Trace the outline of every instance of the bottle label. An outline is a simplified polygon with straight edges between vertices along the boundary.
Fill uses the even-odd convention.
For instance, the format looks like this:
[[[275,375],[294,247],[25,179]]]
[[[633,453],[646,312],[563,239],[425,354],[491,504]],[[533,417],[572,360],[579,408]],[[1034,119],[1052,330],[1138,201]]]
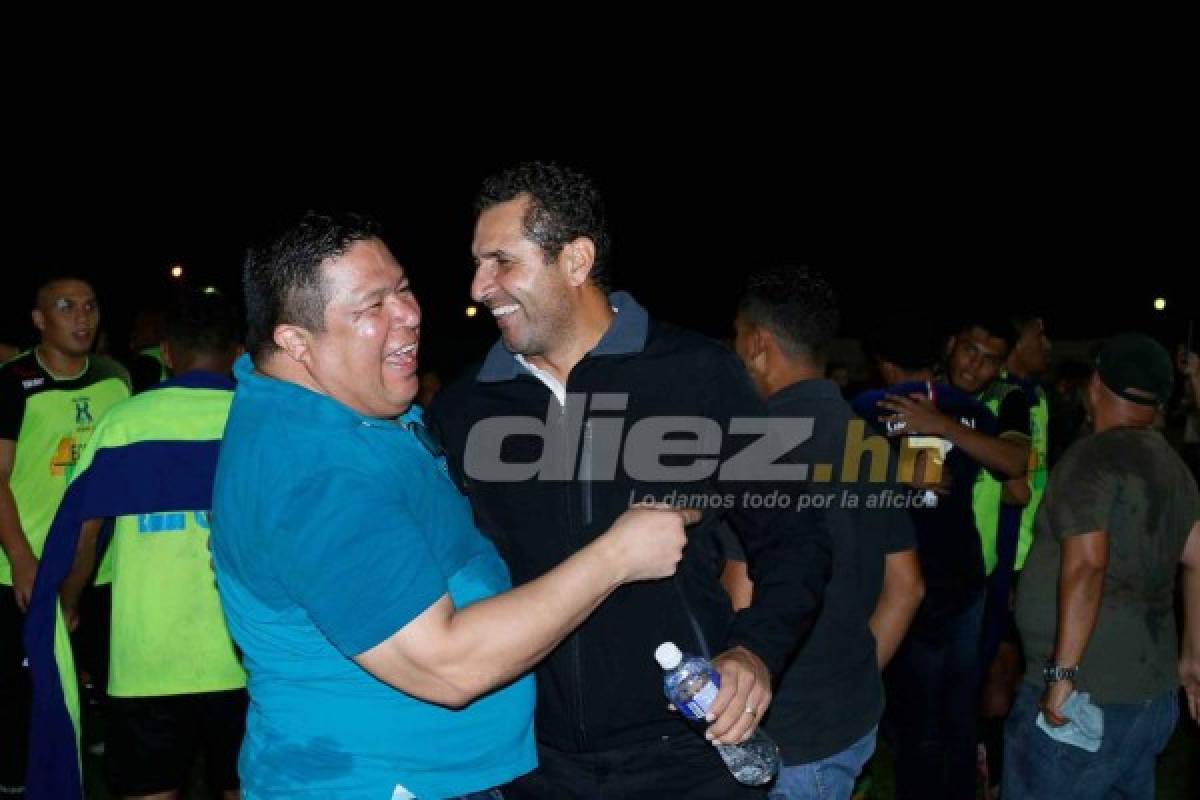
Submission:
[[[689,718],[695,720],[703,720],[709,709],[717,696],[719,689],[716,681],[708,681],[681,709],[682,713]]]

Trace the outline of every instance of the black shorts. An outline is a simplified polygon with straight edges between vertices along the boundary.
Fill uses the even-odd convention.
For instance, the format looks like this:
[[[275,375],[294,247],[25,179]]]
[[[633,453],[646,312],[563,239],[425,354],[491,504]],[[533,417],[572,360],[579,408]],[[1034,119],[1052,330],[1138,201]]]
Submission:
[[[106,706],[105,773],[112,793],[125,796],[159,793],[185,787],[197,752],[203,752],[207,783],[212,792],[239,789],[237,762],[244,734],[248,701],[245,689],[204,693],[138,698],[109,697]]]

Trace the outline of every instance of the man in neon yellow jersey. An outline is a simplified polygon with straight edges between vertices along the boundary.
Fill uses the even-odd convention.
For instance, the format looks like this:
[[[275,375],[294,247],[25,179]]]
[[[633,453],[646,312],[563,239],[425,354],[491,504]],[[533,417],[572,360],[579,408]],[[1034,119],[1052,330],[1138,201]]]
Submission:
[[[6,744],[0,748],[0,792],[19,793],[23,788],[29,709],[29,676],[25,668],[21,633],[45,538],[80,453],[99,420],[112,405],[129,396],[128,376],[122,367],[109,359],[90,355],[100,319],[95,292],[86,281],[73,277],[55,277],[39,285],[31,318],[40,335],[38,346],[0,367],[0,727]]]
[[[232,398],[231,366],[240,353],[238,313],[219,295],[188,294],[180,298],[168,316],[163,355],[177,376],[115,407],[98,429],[80,463],[79,479],[110,488],[104,494],[127,494],[141,512],[117,515],[105,566],[111,564],[113,615],[107,710],[105,768],[111,790],[121,796],[168,799],[185,786],[199,744],[203,743],[209,789],[230,799],[238,798],[237,757],[243,736],[246,708],[245,675],[225,625],[208,553],[209,508],[155,511],[133,495],[154,496],[158,490],[143,472],[149,462],[164,482],[202,482],[205,495],[211,496],[211,476],[201,476],[188,456],[195,448],[219,445]],[[85,524],[75,563],[62,588],[64,612],[69,619],[93,567],[100,518]],[[64,512],[74,497],[68,492]]]

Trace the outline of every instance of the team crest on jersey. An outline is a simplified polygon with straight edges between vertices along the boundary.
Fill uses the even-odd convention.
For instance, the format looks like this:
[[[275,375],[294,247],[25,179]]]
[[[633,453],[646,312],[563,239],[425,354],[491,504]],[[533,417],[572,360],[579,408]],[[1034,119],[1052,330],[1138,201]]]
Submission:
[[[89,398],[74,398],[76,417],[75,421],[76,425],[91,424],[94,422],[88,406]]]

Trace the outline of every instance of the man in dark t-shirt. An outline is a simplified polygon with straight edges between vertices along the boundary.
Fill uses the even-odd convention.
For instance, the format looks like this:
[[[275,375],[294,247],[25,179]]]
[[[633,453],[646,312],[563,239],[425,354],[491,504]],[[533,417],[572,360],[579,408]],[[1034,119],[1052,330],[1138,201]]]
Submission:
[[[1186,466],[1153,426],[1156,409],[1171,396],[1173,370],[1169,355],[1157,342],[1143,335],[1125,334],[1105,342],[1087,390],[1096,433],[1072,445],[1053,471],[1036,518],[1034,540],[1018,591],[1016,615],[1028,662],[1025,680],[1006,725],[1003,798],[1153,797],[1155,757],[1165,747],[1178,718],[1177,687],[1183,682],[1192,718],[1200,717],[1200,494]],[[1103,728],[1098,750],[1090,751],[1050,734],[1070,739],[1072,723],[1080,716],[1078,691],[1102,712]],[[1175,576],[1181,564],[1185,620],[1182,651],[1178,649],[1174,608]]]
[[[879,507],[878,499],[898,494],[889,484],[869,482],[871,468],[890,467],[890,448],[882,448],[883,462],[860,460],[860,476],[842,474],[847,448],[866,438],[864,422],[853,413],[835,382],[824,379],[826,350],[836,331],[838,311],[832,290],[822,277],[810,269],[782,267],[752,273],[735,322],[735,347],[772,417],[813,420],[813,435],[783,458],[788,462],[809,465],[811,482],[795,493],[796,501],[819,498],[830,539],[834,564],[821,612],[808,639],[783,673],[765,727],[780,746],[784,766],[769,796],[774,800],[850,796],[856,777],[873,750],[884,701],[880,671],[898,648],[921,598],[922,586],[911,520],[902,508]],[[750,584],[744,555],[735,537],[727,537],[726,586],[737,580]],[[729,594],[739,597],[735,582]]]

